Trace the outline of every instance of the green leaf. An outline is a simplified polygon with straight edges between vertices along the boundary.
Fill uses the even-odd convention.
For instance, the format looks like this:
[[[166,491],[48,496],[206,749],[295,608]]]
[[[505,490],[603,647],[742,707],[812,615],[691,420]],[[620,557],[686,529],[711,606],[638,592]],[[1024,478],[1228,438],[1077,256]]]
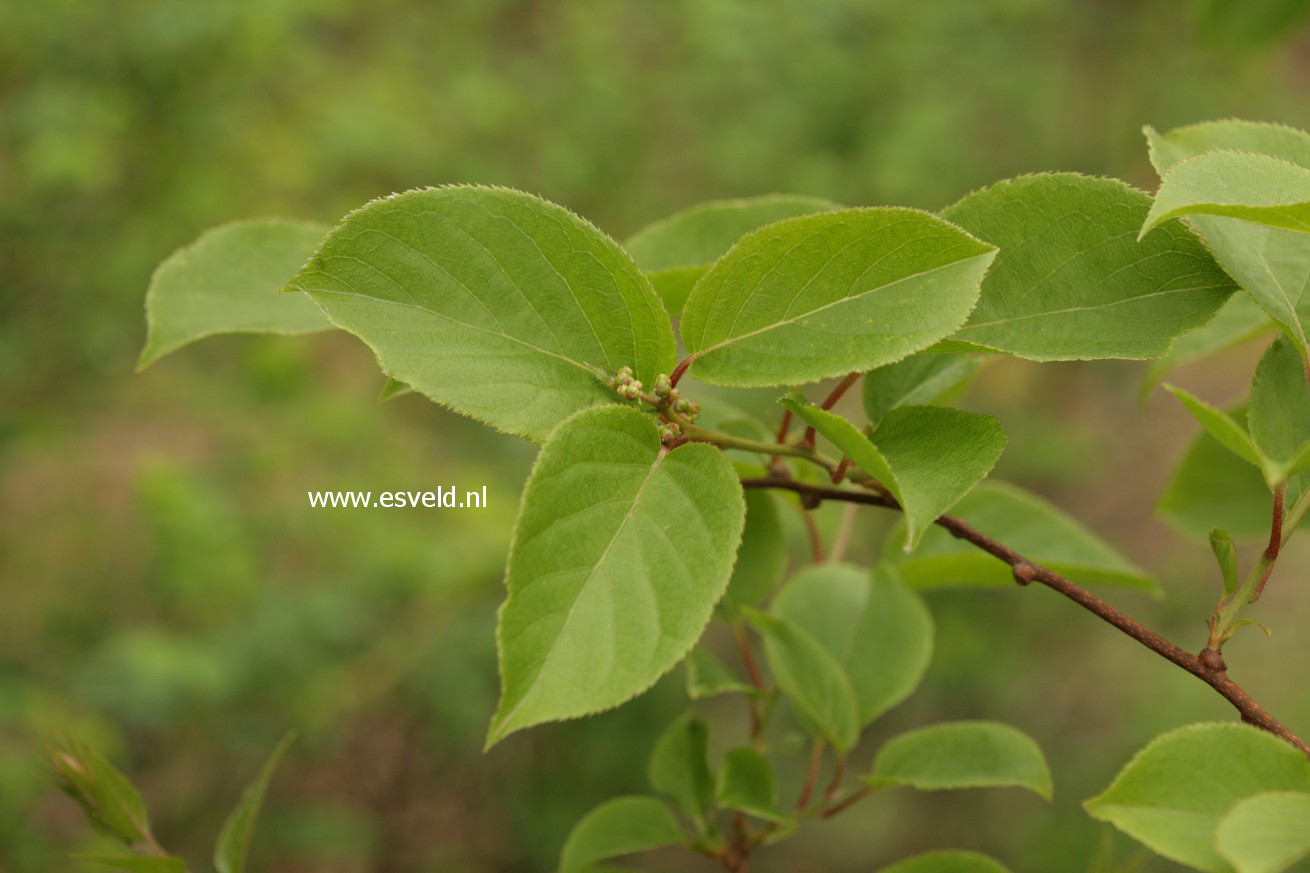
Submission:
[[[1236,547],[1232,537],[1228,532],[1218,527],[1213,527],[1210,532],[1209,539],[1211,547],[1221,571],[1225,596],[1231,595],[1235,591],[1239,581]]]
[[[1188,219],[1220,264],[1290,336],[1303,356],[1307,350],[1306,320],[1310,317],[1310,249],[1304,234],[1229,217],[1196,214]],[[1147,127],[1152,161],[1162,178],[1182,160],[1216,150],[1236,150],[1261,153],[1310,169],[1310,135],[1282,126],[1229,120],[1181,128],[1162,135]]]
[[[743,237],[697,282],[686,303],[681,324],[681,336],[690,353],[692,375],[710,384],[750,387],[798,384],[892,363],[953,333],[964,321],[976,300],[980,283],[995,250],[935,216],[899,207],[842,210],[788,219],[761,228]]]
[[[988,856],[969,851],[953,850],[942,850],[925,853],[899,862],[881,869],[880,873],[1011,873],[1008,869]]]
[[[707,752],[709,729],[705,722],[691,713],[687,713],[672,723],[658,740],[650,758],[647,771],[649,783],[656,792],[666,797],[680,810],[693,820],[703,821],[713,802],[714,780],[707,763]]]
[[[981,721],[962,721],[938,724],[899,735],[886,743],[876,756],[873,773],[865,779],[874,786],[907,785],[923,790],[933,790],[990,787],[1024,787],[1050,801],[1052,790],[1051,776],[1042,752],[1036,742],[1021,731],[1001,723]]]
[[[584,410],[562,423],[540,454],[524,492],[510,552],[507,574],[508,597],[499,614],[497,634],[503,693],[487,739],[490,746],[515,730],[544,722],[587,715],[614,707],[645,690],[686,655],[702,632],[727,585],[743,526],[744,502],[736,472],[718,450],[706,444],[687,444],[665,452],[652,419],[633,408],[611,406]]]
[[[767,821],[781,822],[787,819],[777,808],[777,785],[772,765],[764,755],[751,747],[738,747],[726,752],[720,771],[716,793],[716,803],[720,808],[737,810]]]
[[[838,751],[844,753],[854,746],[860,732],[858,705],[851,682],[840,665],[825,648],[810,635],[785,619],[746,607],[745,616],[763,637],[766,658],[779,688],[792,704],[798,718],[806,730],[829,741]]]
[[[656,798],[643,795],[631,795],[611,799],[591,810],[574,826],[562,849],[559,873],[582,873],[598,862],[614,857],[685,842],[683,833],[666,806]]]
[[[308,259],[329,228],[313,223],[266,219],[231,223],[209,230],[190,245],[175,252],[156,269],[146,294],[148,337],[137,364],[140,371],[167,354],[198,339],[217,334],[243,332],[298,334],[329,329],[333,327],[317,304],[302,295],[279,295],[278,290]]]
[[[1204,215],[1224,216],[1282,229],[1310,233],[1310,170],[1273,156],[1248,152],[1209,151],[1176,163],[1166,174],[1141,231],[1142,237],[1167,221],[1185,216]]]
[[[187,867],[182,859],[174,857],[147,857],[135,855],[114,856],[76,853],[72,857],[78,860],[107,866],[136,873],[186,873]]]
[[[957,504],[952,514],[1043,566],[1083,583],[1126,587],[1158,594],[1159,583],[1080,524],[1043,499],[1010,484],[993,481],[982,484]],[[906,557],[897,546],[901,534],[893,529],[884,546],[883,557],[894,562],[909,585],[921,588],[960,586],[1014,586],[1010,568],[995,558],[935,527],[926,533],[915,553]]]
[[[381,403],[406,394],[412,393],[413,389],[407,384],[396,379],[388,378],[379,394],[378,402]]]
[[[1006,438],[998,422],[991,417],[949,408],[908,406],[889,411],[872,435],[867,438],[855,425],[836,414],[809,404],[801,395],[793,393],[779,401],[832,442],[860,468],[885,485],[901,505],[906,519],[904,549],[910,552],[936,518],[950,509],[988,474],[1004,449]]]
[[[1168,354],[1150,364],[1143,380],[1141,394],[1143,399],[1175,368],[1254,338],[1274,328],[1273,322],[1249,294],[1233,294],[1210,322],[1179,337]]]
[[[1270,460],[1265,466],[1266,480],[1272,484],[1285,480],[1296,456],[1310,439],[1310,388],[1307,366],[1291,342],[1281,336],[1268,349],[1257,366],[1248,403],[1248,421],[1251,439],[1261,456]]]
[[[876,424],[890,411],[901,406],[924,406],[934,404],[955,393],[967,383],[984,360],[983,356],[972,354],[951,354],[927,352],[913,355],[898,362],[875,369],[865,374],[863,378],[864,407],[870,421]]]
[[[1201,432],[1189,446],[1156,508],[1158,513],[1180,533],[1203,541],[1213,526],[1225,528],[1238,542],[1268,538],[1271,508],[1270,492],[1259,470],[1223,447],[1208,432]],[[1228,414],[1244,429],[1246,418],[1244,409],[1233,409]],[[1289,503],[1300,492],[1298,480],[1294,480],[1288,487]]]
[[[671,315],[679,315],[688,294],[698,278],[744,234],[757,228],[786,218],[841,208],[839,204],[819,198],[794,195],[768,195],[760,197],[709,202],[692,207],[648,226],[630,237],[623,245],[639,266],[646,273],[663,299]]]
[[[1146,359],[1164,356],[1179,335],[1209,322],[1235,288],[1192,233],[1175,224],[1139,242],[1136,235],[1151,205],[1149,196],[1116,180],[1062,173],[1018,177],[970,194],[941,214],[1001,249],[982,287],[981,298],[968,323],[953,340],[1034,360]]]
[[[287,288],[309,292],[336,325],[356,334],[374,350],[385,373],[444,405],[503,430],[541,442],[564,417],[584,407],[615,400],[603,377],[628,365],[646,385],[672,367],[676,347],[666,311],[646,278],[612,239],[563,208],[518,191],[467,185],[411,191],[374,201],[347,216]]]
[[[274,771],[294,739],[294,732],[289,732],[277,745],[255,781],[245,791],[239,803],[226,820],[215,846],[214,863],[218,873],[243,873],[256,821]]]
[[[1149,126],[1142,128],[1147,139],[1152,164],[1161,177],[1176,164],[1190,157],[1217,149],[1273,155],[1304,167],[1310,167],[1310,134],[1281,124],[1225,119],[1176,128],[1162,134]]]
[[[1241,425],[1230,415],[1206,403],[1183,389],[1170,385],[1165,385],[1166,390],[1173,394],[1216,441],[1240,458],[1258,467],[1264,466],[1264,459],[1254,444],[1246,428]]]
[[[871,572],[842,564],[821,564],[806,568],[788,581],[773,603],[773,612],[816,639],[844,669],[854,690],[861,725],[867,725],[904,699],[917,687],[931,659],[934,629],[931,615],[921,598],[903,582],[894,568],[884,562]]]
[[[1216,848],[1240,873],[1281,873],[1298,861],[1310,857],[1310,793],[1278,791],[1256,794],[1237,803],[1222,819],[1217,829]]]
[[[694,700],[732,693],[751,693],[756,690],[747,682],[739,678],[717,657],[702,646],[697,646],[691,651],[686,660],[686,684],[688,696]]]
[[[779,516],[777,499],[763,490],[750,490],[745,493],[746,510],[745,523],[741,544],[724,600],[727,605],[754,605],[765,599],[774,589],[786,568],[788,560],[788,547]]]
[[[1240,723],[1190,725],[1158,737],[1132,759],[1103,793],[1084,803],[1091,817],[1110,823],[1164,857],[1209,873],[1228,873],[1230,868],[1214,847],[1219,822],[1239,801],[1269,791],[1310,791],[1310,760],[1285,741],[1258,729]]]
[[[92,749],[69,744],[50,750],[48,762],[57,786],[80,806],[87,819],[97,831],[130,846],[151,841],[149,818],[143,798],[127,777]]]

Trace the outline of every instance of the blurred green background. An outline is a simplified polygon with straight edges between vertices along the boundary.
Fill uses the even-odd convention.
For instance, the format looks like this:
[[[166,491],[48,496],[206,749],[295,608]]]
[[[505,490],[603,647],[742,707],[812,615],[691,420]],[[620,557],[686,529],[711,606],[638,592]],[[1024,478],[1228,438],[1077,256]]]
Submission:
[[[0,872],[90,870],[67,854],[98,845],[75,807],[39,779],[42,744],[61,735],[89,741],[137,779],[153,809],[160,841],[201,867],[221,820],[282,732],[295,726],[301,737],[277,778],[256,843],[253,869],[273,871],[549,871],[571,822],[602,798],[643,787],[646,752],[684,702],[678,673],[629,706],[595,719],[534,730],[481,754],[482,735],[497,694],[492,631],[509,529],[532,449],[409,397],[378,406],[379,375],[366,348],[349,337],[225,338],[200,344],[134,376],[145,288],[154,264],[209,226],[235,218],[277,214],[330,221],[372,197],[416,186],[466,180],[515,186],[568,205],[621,239],[648,221],[703,199],[781,191],[937,209],[973,188],[1016,173],[1069,168],[1155,185],[1139,130],[1232,115],[1310,127],[1310,40],[1302,2],[798,0],[444,0],[53,1],[0,4],[0,766]],[[1233,716],[1208,689],[1044,591],[932,593],[940,644],[923,690],[871,731],[864,752],[901,728],[946,718],[1002,718],[1036,735],[1054,764],[1055,804],[1005,792],[881,796],[759,858],[757,871],[868,871],[911,851],[948,845],[990,851],[1019,871],[1175,869],[1087,818],[1079,808],[1148,737],[1184,721]],[[1136,404],[1141,364],[1031,365],[1008,361],[983,371],[966,403],[1000,416],[1012,437],[1000,474],[1049,495],[1163,578],[1169,598],[1111,597],[1195,649],[1218,588],[1205,546],[1179,540],[1150,510],[1194,426],[1170,403]],[[1258,611],[1275,619],[1275,638],[1239,637],[1228,661],[1251,693],[1304,734],[1310,719],[1310,595],[1293,584],[1310,565],[1300,543]],[[486,512],[310,510],[306,490],[430,487],[489,488]],[[1181,381],[1220,401],[1241,395],[1259,348],[1242,348],[1184,372]],[[886,518],[861,519],[861,552],[872,553]],[[741,729],[738,707],[707,706],[724,732]],[[651,869],[693,869],[675,855],[650,859]]]

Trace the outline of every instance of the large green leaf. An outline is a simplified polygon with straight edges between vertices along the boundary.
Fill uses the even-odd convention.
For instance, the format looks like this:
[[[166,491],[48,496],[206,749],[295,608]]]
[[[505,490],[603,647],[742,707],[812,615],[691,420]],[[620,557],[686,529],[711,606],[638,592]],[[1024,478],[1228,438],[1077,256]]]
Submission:
[[[674,363],[675,343],[665,309],[646,278],[625,252],[597,229],[561,207],[523,193],[497,188],[455,186],[412,191],[375,201],[348,215],[287,288],[308,292],[337,325],[361,337],[374,351],[384,372],[444,405],[509,432],[542,441],[559,421],[583,407],[615,399],[604,381],[605,374],[630,365],[646,386]]]
[[[907,697],[919,683],[930,661],[933,645],[933,621],[921,598],[902,581],[894,568],[884,562],[871,572],[845,564],[823,564],[811,566],[790,578],[774,600],[773,612],[800,628],[821,644],[845,670],[855,694],[861,725],[867,725]]]
[[[1310,316],[1310,241],[1301,232],[1275,228],[1235,218],[1210,215],[1194,215],[1188,219],[1220,264],[1290,336],[1304,356],[1307,350],[1307,333],[1305,325]],[[1163,178],[1182,160],[1216,150],[1235,150],[1265,154],[1310,170],[1310,135],[1284,126],[1227,120],[1176,129],[1164,134],[1146,128],[1152,163]]]
[[[1248,422],[1251,438],[1261,455],[1269,460],[1266,479],[1273,482],[1282,481],[1295,472],[1294,460],[1310,438],[1310,370],[1290,341],[1281,337],[1270,346],[1260,361],[1255,374],[1248,404]]]
[[[1186,216],[1213,215],[1239,219],[1275,228],[1310,233],[1310,170],[1273,156],[1248,152],[1210,151],[1179,162],[1167,171],[1141,231],[1143,237],[1166,221]]]
[[[716,803],[720,808],[737,810],[767,821],[781,822],[787,819],[778,808],[776,780],[772,765],[763,754],[751,747],[740,747],[727,751],[720,770],[716,791]]]
[[[890,411],[901,406],[933,404],[953,395],[963,387],[982,363],[985,356],[973,354],[920,353],[866,373],[863,378],[864,407],[870,421],[876,424]]]
[[[761,228],[744,236],[697,282],[686,303],[681,324],[682,337],[692,360],[692,375],[711,384],[750,387],[798,384],[895,362],[948,336],[962,324],[977,300],[979,285],[995,250],[934,215],[899,207],[842,210],[788,219]]]
[[[656,798],[642,795],[629,795],[609,800],[590,811],[574,826],[562,849],[559,873],[584,873],[598,862],[606,859],[684,842],[684,835],[666,806]]]
[[[254,782],[246,789],[239,803],[226,820],[215,845],[214,864],[218,873],[244,873],[256,821],[274,771],[294,738],[294,733],[288,733],[277,745]]]
[[[716,448],[701,443],[663,451],[653,419],[631,408],[611,406],[584,410],[563,423],[542,450],[525,489],[511,547],[506,580],[509,595],[500,613],[497,633],[503,693],[487,739],[490,744],[525,726],[594,713],[617,705],[645,690],[687,654],[702,632],[725,589],[742,531],[744,506],[736,473]]]
[[[848,751],[857,742],[860,725],[857,700],[849,677],[829,651],[808,633],[783,618],[747,608],[745,612],[750,622],[763,637],[766,658],[778,686],[791,702],[798,718],[808,731],[827,740],[840,752]]]
[[[1274,329],[1274,325],[1267,314],[1250,295],[1238,293],[1231,296],[1210,322],[1179,337],[1168,354],[1150,364],[1143,380],[1141,392],[1143,399],[1176,367],[1236,345]]]
[[[1158,582],[1084,527],[1042,498],[1009,484],[992,480],[977,487],[954,507],[953,514],[1037,563],[1080,582],[1126,587],[1158,594]],[[927,532],[914,554],[903,555],[898,545],[902,533],[893,529],[883,547],[883,557],[894,562],[908,583],[923,588],[962,586],[1010,586],[1014,584],[1010,568],[999,560],[937,527]]]
[[[1300,751],[1275,736],[1240,723],[1190,725],[1158,737],[1129,762],[1105,791],[1084,804],[1093,817],[1110,823],[1167,858],[1209,873],[1228,873],[1232,869],[1215,848],[1216,831],[1223,817],[1240,801],[1268,791],[1310,791],[1310,761]]]
[[[987,856],[975,852],[956,850],[940,850],[926,853],[912,857],[883,868],[879,873],[1009,873],[1008,869],[998,862]]]
[[[713,801],[714,781],[707,762],[708,727],[704,721],[688,712],[676,720],[665,731],[657,742],[648,764],[648,780],[655,791],[667,797],[677,808],[694,820],[703,820]]]
[[[820,198],[795,195],[767,195],[759,197],[708,202],[690,208],[647,226],[625,241],[624,245],[641,269],[645,271],[664,301],[671,315],[679,314],[688,294],[698,278],[744,234],[757,228],[790,217],[842,208],[839,204]]]
[[[1149,196],[1116,180],[1063,173],[1018,177],[976,192],[943,211],[944,216],[1001,249],[983,285],[981,298],[967,325],[955,335],[955,341],[1035,360],[1114,359],[1155,359],[1167,353],[1176,337],[1209,321],[1235,288],[1192,233],[1175,224],[1139,242],[1136,236],[1151,204]]]
[[[952,507],[987,475],[1004,449],[1007,438],[996,419],[951,408],[916,406],[899,407],[887,413],[872,434],[866,437],[857,427],[837,414],[809,404],[801,394],[793,393],[779,401],[837,446],[854,464],[885,485],[901,505],[905,519],[904,550],[913,550],[934,520]]]
[[[1241,873],[1282,873],[1298,861],[1310,857],[1310,793],[1278,791],[1253,795],[1237,803],[1220,822],[1216,836],[1216,849]]]
[[[907,785],[923,790],[934,790],[991,787],[1024,787],[1049,800],[1053,791],[1050,772],[1040,748],[1034,740],[1019,730],[1001,723],[981,721],[962,721],[938,724],[901,734],[886,743],[876,755],[873,772],[865,779],[874,786]]]
[[[303,295],[278,294],[286,280],[305,264],[329,228],[319,224],[272,219],[233,222],[207,231],[192,244],[175,252],[156,269],[146,294],[148,337],[137,366],[141,370],[165,355],[200,338],[221,333],[248,332],[295,334],[331,329],[332,325],[317,304]]]
[[[777,499],[766,491],[753,490],[745,492],[746,517],[742,540],[724,601],[731,605],[754,605],[765,599],[774,589],[786,568],[788,557],[788,546],[779,516]]]

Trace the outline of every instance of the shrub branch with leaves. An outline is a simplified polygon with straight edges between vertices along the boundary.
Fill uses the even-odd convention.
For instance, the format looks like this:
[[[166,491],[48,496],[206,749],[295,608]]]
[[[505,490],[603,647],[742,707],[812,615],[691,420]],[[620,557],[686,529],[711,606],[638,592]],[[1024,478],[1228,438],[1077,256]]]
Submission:
[[[780,196],[705,204],[656,223],[621,246],[568,210],[515,190],[463,185],[412,191],[370,202],[333,228],[264,219],[219,227],[162,264],[149,287],[146,364],[204,335],[236,331],[304,332],[339,327],[373,349],[392,395],[412,389],[453,410],[541,444],[514,530],[497,633],[503,693],[486,744],[541,723],[590,715],[625,703],[684,662],[689,697],[741,696],[750,727],[711,769],[708,724],[693,710],[674,718],[649,759],[651,794],[610,799],[580,820],[563,846],[560,871],[582,873],[613,857],[679,844],[744,872],[755,852],[880,790],[1015,786],[1049,798],[1053,780],[1038,745],[1011,725],[966,721],[925,726],[887,741],[868,773],[849,773],[845,762],[864,729],[916,688],[930,658],[934,624],[917,590],[956,584],[1044,584],[1216,689],[1246,723],[1185,726],[1152,742],[1086,808],[1167,858],[1213,873],[1283,870],[1310,853],[1310,747],[1230,679],[1222,651],[1268,585],[1281,551],[1310,508],[1310,135],[1274,125],[1224,120],[1146,136],[1162,185],[1154,198],[1117,180],[1061,173],[1017,177],[973,193],[937,214],[897,207],[849,208],[812,198]],[[1277,328],[1242,407],[1225,411],[1169,385],[1204,429],[1177,470],[1161,508],[1185,532],[1208,535],[1224,585],[1196,654],[1148,629],[1079,584],[1155,590],[1156,582],[1060,510],[1012,485],[985,480],[1007,443],[997,420],[950,406],[977,368],[998,354],[1038,361],[1151,359],[1147,391],[1177,365]],[[54,769],[93,820],[146,859],[159,855],[140,802],[94,759],[55,752]],[[824,501],[899,510],[901,518],[871,569],[843,563],[851,521],[829,548],[810,514]],[[808,766],[794,802],[781,799],[769,725],[783,703],[810,738]],[[905,860],[887,871],[1003,871],[985,856],[950,849]],[[790,504],[806,519],[814,563],[792,574],[778,516]],[[723,389],[781,389],[778,426],[740,413]],[[221,873],[240,870],[265,776],[235,829],[246,836],[218,862]],[[724,625],[742,663],[736,672],[703,640],[711,623]],[[839,399],[863,380],[863,424],[835,412]],[[1268,537],[1243,576],[1236,542]],[[1207,520],[1196,509],[1217,494],[1241,494]],[[799,388],[829,379],[840,380],[815,404]]]

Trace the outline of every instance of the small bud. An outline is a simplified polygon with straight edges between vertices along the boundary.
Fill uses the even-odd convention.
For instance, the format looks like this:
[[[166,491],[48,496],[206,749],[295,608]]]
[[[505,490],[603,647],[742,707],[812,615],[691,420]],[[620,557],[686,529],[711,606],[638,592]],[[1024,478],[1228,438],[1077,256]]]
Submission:
[[[661,373],[656,376],[653,387],[653,393],[658,397],[663,398],[668,397],[673,388],[670,378],[667,374]]]
[[[684,399],[679,399],[673,404],[672,408],[675,413],[682,414],[687,414],[691,408],[691,401]]]
[[[666,445],[676,440],[681,434],[681,429],[674,421],[660,425],[658,430],[661,442]]]
[[[628,366],[624,366],[617,371],[616,376],[619,382],[625,383],[630,381],[633,379],[634,375],[632,368]]]
[[[676,388],[671,388],[665,398],[669,403],[673,403],[677,401],[680,396],[680,391]]]

